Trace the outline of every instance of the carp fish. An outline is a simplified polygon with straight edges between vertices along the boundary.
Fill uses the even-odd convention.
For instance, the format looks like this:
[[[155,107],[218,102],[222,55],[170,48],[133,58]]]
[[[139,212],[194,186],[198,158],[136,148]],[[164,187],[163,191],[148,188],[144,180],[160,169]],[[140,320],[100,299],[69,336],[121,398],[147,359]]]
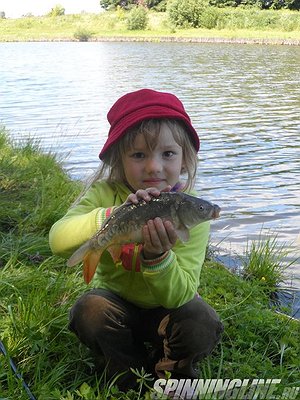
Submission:
[[[115,262],[119,259],[121,252],[121,245],[128,243],[135,243],[139,244],[143,242],[142,233],[142,229],[145,224],[149,220],[159,217],[164,221],[170,221],[172,222],[178,237],[182,242],[186,242],[189,238],[189,229],[205,221],[211,220],[219,217],[220,210],[219,206],[203,199],[180,192],[161,192],[158,197],[151,196],[150,201],[141,200],[136,204],[130,202],[117,207],[103,223],[101,229],[89,240],[76,250],[67,262],[67,266],[73,266],[82,261],[84,265],[83,272],[85,282],[89,283],[93,277],[102,254],[104,250],[108,250]]]

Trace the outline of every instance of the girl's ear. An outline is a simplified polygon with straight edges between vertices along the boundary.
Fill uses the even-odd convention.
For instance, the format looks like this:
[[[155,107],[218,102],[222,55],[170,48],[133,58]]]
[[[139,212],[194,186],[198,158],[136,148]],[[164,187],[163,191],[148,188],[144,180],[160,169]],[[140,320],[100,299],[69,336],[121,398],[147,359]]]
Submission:
[[[183,174],[187,172],[186,167],[183,163],[181,169],[181,174]]]

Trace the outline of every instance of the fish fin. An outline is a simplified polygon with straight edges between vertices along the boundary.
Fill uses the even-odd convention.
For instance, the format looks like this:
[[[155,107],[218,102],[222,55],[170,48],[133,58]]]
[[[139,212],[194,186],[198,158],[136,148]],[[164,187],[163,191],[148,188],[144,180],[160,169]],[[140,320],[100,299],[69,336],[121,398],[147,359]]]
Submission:
[[[83,274],[84,280],[88,285],[92,279],[94,275],[101,257],[102,253],[103,252],[88,251],[84,258]]]
[[[122,246],[118,245],[113,245],[108,248],[107,247],[107,251],[111,254],[111,256],[114,262],[115,263],[121,260],[120,259],[120,258],[122,250]]]
[[[180,226],[180,227],[176,229],[176,233],[178,237],[182,242],[186,242],[188,241],[190,236],[189,233],[188,229],[186,227],[182,226]]]
[[[89,241],[88,241],[85,243],[76,250],[67,261],[67,266],[70,267],[71,267],[77,264],[82,261],[88,252],[89,250]]]

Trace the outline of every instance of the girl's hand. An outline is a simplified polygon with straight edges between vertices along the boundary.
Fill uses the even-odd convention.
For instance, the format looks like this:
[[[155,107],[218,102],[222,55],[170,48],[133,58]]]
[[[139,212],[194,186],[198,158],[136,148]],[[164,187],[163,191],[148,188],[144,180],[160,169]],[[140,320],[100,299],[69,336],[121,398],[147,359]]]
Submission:
[[[158,257],[162,254],[171,249],[174,245],[176,243],[177,237],[173,224],[169,221],[164,221],[158,217],[157,218],[149,220],[143,228],[143,235],[144,241],[143,252],[145,259],[153,259]],[[157,197],[160,195],[160,191],[154,187],[147,189],[140,189],[133,193],[128,196],[126,201],[136,204],[141,200],[150,201],[151,197]],[[167,186],[162,192],[168,192],[171,190],[171,186]]]
[[[143,250],[143,254],[145,259],[154,259],[158,257],[167,251],[169,251],[175,244],[177,240],[177,235],[173,225],[170,221],[164,221],[158,217],[153,220],[149,220],[142,230],[144,241]]]
[[[157,189],[158,188],[151,187],[150,188],[137,190],[135,193],[131,193],[126,199],[126,203],[132,203],[136,204],[141,200],[150,201],[151,197],[151,196],[158,197],[160,194],[162,192]],[[170,185],[161,191],[168,192],[171,190],[171,186]]]
[[[158,257],[162,254],[171,249],[174,245],[176,243],[177,237],[173,224],[169,221],[164,221],[158,217],[153,220],[149,220],[143,228],[142,232],[144,240],[143,250],[143,254],[146,259],[153,259]],[[130,202],[136,204],[140,201],[138,200],[150,201],[151,197],[158,197],[161,192],[156,188],[152,187],[145,189],[139,189],[136,193],[132,193],[127,197],[126,203]],[[171,186],[167,186],[166,188],[161,191],[165,192],[169,192],[171,190]]]

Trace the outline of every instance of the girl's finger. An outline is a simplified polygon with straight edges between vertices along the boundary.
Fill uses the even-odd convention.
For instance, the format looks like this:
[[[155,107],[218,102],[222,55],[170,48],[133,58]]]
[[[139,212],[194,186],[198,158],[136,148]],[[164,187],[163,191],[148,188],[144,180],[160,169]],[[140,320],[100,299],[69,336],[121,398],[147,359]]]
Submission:
[[[169,241],[173,247],[174,243],[175,244],[178,238],[178,236],[174,228],[173,224],[169,221],[165,221],[164,224],[164,226],[166,230],[169,240]]]

